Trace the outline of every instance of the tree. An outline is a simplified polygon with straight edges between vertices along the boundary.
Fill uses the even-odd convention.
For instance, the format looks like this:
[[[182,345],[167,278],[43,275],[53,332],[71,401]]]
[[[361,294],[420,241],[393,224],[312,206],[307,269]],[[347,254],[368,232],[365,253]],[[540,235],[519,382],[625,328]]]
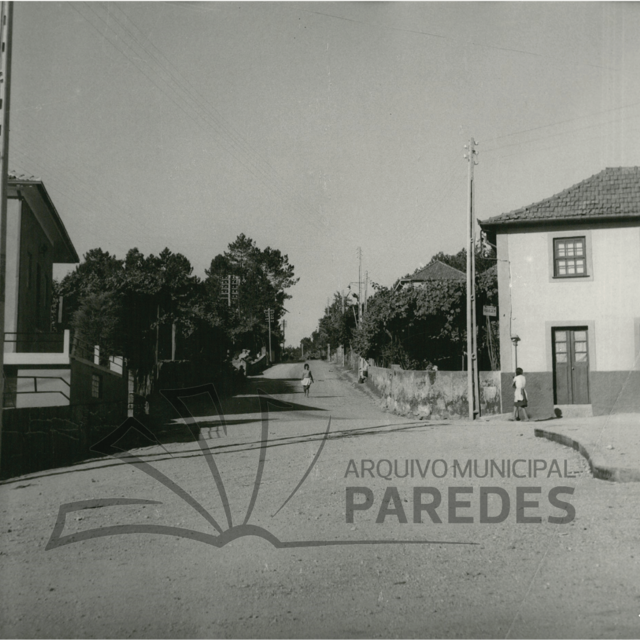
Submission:
[[[379,287],[369,301],[367,313],[354,335],[354,348],[364,357],[373,358],[383,366],[399,364],[406,369],[424,369],[436,364],[440,369],[459,370],[462,366],[466,348],[466,283],[452,280],[427,280],[420,287],[395,290]],[[499,366],[497,354],[499,350],[497,334],[497,321],[486,323],[482,310],[484,305],[497,305],[497,274],[495,260],[482,256],[478,249],[476,277],[476,319],[479,329],[478,354],[481,368],[494,368]],[[466,249],[453,256],[441,252],[432,257],[430,264],[437,260],[461,270],[466,270]]]
[[[95,248],[88,251],[83,257],[83,261],[71,273],[67,274],[61,282],[55,284],[54,291],[57,297],[58,304],[63,300],[63,325],[69,325],[75,312],[79,309],[83,299],[87,295],[110,291],[114,291],[123,266],[123,261],[99,248]]]
[[[59,295],[64,297],[65,323],[73,328],[77,338],[100,345],[103,352],[109,355],[123,355],[132,369],[140,376],[147,376],[161,356],[170,357],[170,347],[161,353],[161,345],[169,343],[173,324],[181,337],[190,336],[201,323],[198,315],[204,293],[199,278],[192,275],[193,268],[186,256],[172,253],[167,247],[157,256],[151,254],[146,257],[136,248],[130,249],[123,261],[97,247],[86,253],[83,262],[56,287]]]
[[[277,349],[281,340],[280,321],[285,312],[284,304],[291,296],[286,291],[299,281],[294,275],[294,267],[289,263],[288,256],[275,249],[268,247],[263,250],[259,249],[254,241],[241,233],[228,247],[227,251],[215,257],[206,271],[205,287],[208,299],[207,308],[213,324],[224,328],[235,350],[247,349],[256,352],[268,343],[268,325],[265,315],[267,309],[273,310],[273,319],[271,323],[272,343]],[[230,277],[238,278],[237,291],[231,305],[222,295],[223,287]]]
[[[99,345],[101,361],[105,363],[110,356],[122,354],[122,340],[123,320],[120,300],[114,292],[89,292],[83,297],[79,307],[73,314],[71,325],[74,331],[74,352],[88,358],[93,358],[94,345]]]

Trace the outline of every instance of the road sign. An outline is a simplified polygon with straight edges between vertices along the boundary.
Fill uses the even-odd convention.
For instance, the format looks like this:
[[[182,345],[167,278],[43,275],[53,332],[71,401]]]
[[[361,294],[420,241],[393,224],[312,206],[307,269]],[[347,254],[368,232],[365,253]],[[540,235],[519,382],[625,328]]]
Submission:
[[[486,316],[491,316],[496,317],[497,315],[497,307],[495,306],[484,305],[483,308],[483,315]]]

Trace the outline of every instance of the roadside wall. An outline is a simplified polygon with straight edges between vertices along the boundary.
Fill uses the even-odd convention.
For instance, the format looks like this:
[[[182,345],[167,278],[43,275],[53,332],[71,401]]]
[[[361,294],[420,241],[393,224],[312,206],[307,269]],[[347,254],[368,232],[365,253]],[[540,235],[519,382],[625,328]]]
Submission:
[[[368,370],[368,382],[381,394],[384,407],[396,413],[427,418],[451,418],[468,417],[467,374],[463,371],[448,372],[444,371],[406,371],[370,366]],[[480,402],[482,415],[502,414],[501,401],[501,374],[497,371],[492,372],[480,372]]]

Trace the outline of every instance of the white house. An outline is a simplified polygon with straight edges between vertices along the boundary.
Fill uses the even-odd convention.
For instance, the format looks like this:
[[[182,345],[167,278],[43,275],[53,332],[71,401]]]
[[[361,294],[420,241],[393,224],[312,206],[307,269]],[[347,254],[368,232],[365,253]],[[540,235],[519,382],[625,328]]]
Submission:
[[[596,415],[625,412],[640,412],[640,166],[607,169],[545,200],[480,222],[490,241],[497,245],[501,358],[503,398],[509,398],[512,373],[517,366],[524,368],[533,417],[546,417],[559,408],[566,415]]]
[[[2,405],[6,409],[15,408],[52,406],[120,400],[126,401],[127,391],[122,358],[101,359],[97,347],[71,340],[70,332],[51,333],[53,264],[74,264],[80,260],[62,221],[42,181],[35,177],[11,174],[8,181],[6,268],[4,358],[5,385]]]

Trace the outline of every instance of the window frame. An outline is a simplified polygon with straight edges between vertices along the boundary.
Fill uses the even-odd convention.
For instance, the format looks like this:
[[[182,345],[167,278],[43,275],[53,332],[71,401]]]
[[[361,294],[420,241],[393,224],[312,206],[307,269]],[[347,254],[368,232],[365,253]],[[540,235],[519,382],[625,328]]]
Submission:
[[[560,230],[552,229],[548,229],[547,233],[548,253],[548,281],[551,283],[583,283],[595,281],[593,266],[592,253],[592,238],[591,229],[579,228],[566,228]],[[585,268],[587,273],[581,274],[556,275],[556,241],[566,239],[570,240],[576,238],[584,238]]]
[[[91,395],[92,399],[101,399],[103,391],[103,382],[101,374],[92,373],[92,378]],[[97,380],[97,396],[95,393],[96,386],[95,384]]]
[[[580,278],[589,276],[587,258],[587,247],[586,236],[572,236],[568,237],[553,237],[553,256],[554,272],[553,274],[555,278]],[[558,244],[563,243],[574,243],[574,251],[580,243],[582,246],[582,255],[562,256],[558,256]],[[576,272],[563,274],[559,273],[559,261],[567,261],[566,269],[569,268],[568,262],[573,261]],[[584,273],[577,273],[577,260],[582,260],[584,267]]]

